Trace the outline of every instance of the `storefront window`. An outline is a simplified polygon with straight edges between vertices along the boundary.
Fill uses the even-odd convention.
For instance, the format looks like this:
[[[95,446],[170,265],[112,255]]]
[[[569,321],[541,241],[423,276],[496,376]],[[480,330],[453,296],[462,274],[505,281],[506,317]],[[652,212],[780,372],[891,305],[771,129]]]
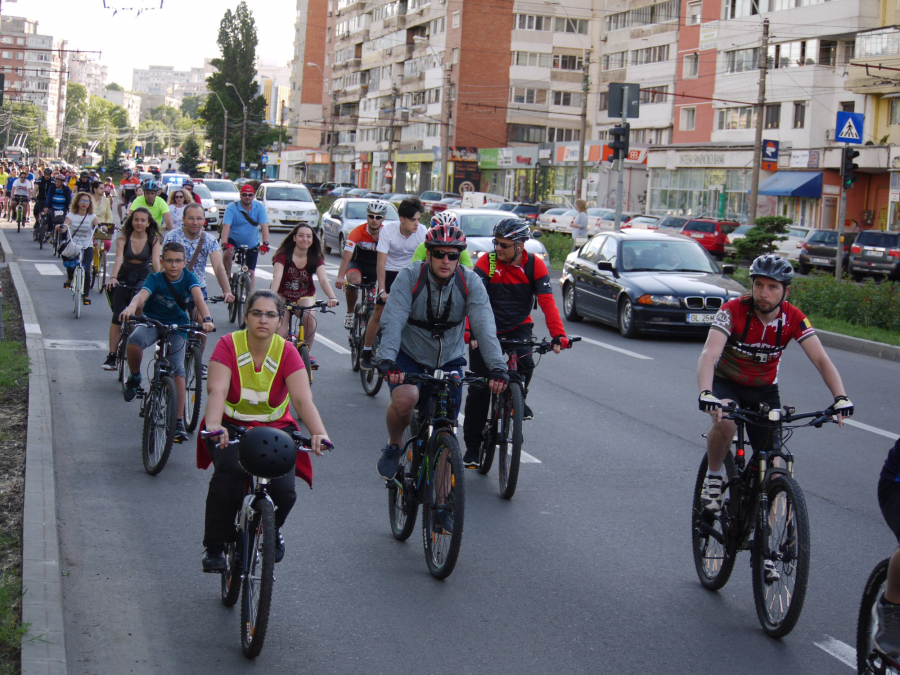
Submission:
[[[647,211],[652,214],[666,214],[698,217],[703,216],[717,217],[721,212],[720,195],[724,185],[725,196],[724,217],[745,221],[747,216],[747,198],[750,187],[749,175],[738,169],[690,169],[668,170],[659,169],[652,172],[648,198],[649,205]]]

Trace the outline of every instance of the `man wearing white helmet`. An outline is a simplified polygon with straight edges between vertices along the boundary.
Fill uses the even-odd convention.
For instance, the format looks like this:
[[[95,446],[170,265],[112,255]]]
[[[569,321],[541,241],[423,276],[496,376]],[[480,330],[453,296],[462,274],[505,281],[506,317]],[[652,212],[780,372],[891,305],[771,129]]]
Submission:
[[[351,231],[345,244],[339,269],[335,281],[335,288],[340,289],[345,287],[347,282],[354,285],[365,283],[373,283],[377,281],[377,244],[387,210],[387,204],[379,200],[372,200],[367,205],[367,221]],[[354,309],[357,299],[357,289],[348,286],[344,289],[348,312],[345,317],[344,326],[349,331],[352,326]]]

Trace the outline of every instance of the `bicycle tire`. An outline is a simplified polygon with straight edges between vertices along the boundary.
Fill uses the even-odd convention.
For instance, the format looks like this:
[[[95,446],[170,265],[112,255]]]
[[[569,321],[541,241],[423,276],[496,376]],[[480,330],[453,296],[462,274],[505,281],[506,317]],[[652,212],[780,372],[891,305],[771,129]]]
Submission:
[[[43,220],[38,226],[38,234],[36,238],[39,244],[39,249],[42,250],[45,242],[44,231],[44,225]]]
[[[242,330],[246,328],[245,316],[246,307],[246,303],[250,293],[251,283],[249,275],[245,273],[240,276],[238,283],[238,293],[236,297],[237,312],[237,322],[240,329]]]
[[[229,322],[234,323],[238,314],[237,310],[238,280],[237,274],[233,274],[231,280],[230,289],[231,293],[235,298],[235,300],[228,304],[228,310]]]
[[[108,266],[107,255],[104,242],[101,241],[100,260],[100,268],[99,272],[100,278],[99,285],[99,289],[103,289],[106,285],[107,281],[107,270]]]
[[[142,458],[145,471],[151,475],[158,475],[164,468],[168,460],[174,440],[177,406],[176,388],[172,376],[161,376],[158,383],[151,386],[144,415],[142,450]]]
[[[83,293],[84,271],[82,266],[78,265],[75,269],[72,284],[74,303],[74,313],[76,319],[80,318],[82,302],[81,302]]]
[[[250,537],[250,549],[247,559],[247,569],[242,581],[241,619],[242,649],[246,658],[255,658],[261,652],[268,624],[274,578],[275,532],[274,510],[271,502],[265,499],[258,499],[254,506],[257,514],[251,522]]]
[[[307,373],[310,384],[311,386],[313,382],[313,372],[310,359],[309,350],[306,344],[301,344],[297,347]]]
[[[351,329],[349,338],[351,365],[353,372],[359,372],[360,368],[360,363],[365,327],[358,313],[354,312],[353,323]]]
[[[186,379],[185,380],[186,396],[185,401],[184,420],[185,428],[188,432],[192,432],[196,429],[200,416],[202,401],[203,386],[202,367],[202,355],[199,346],[195,346],[187,351],[184,366]]]
[[[366,394],[371,397],[377,396],[383,384],[383,378],[377,368],[373,367],[371,370],[365,371],[360,368],[360,377],[362,386]],[[373,359],[380,345],[380,334],[376,334],[372,347],[372,353]]]
[[[451,574],[455,567],[460,549],[463,531],[465,506],[464,471],[457,438],[450,432],[442,429],[432,439],[428,455],[432,461],[426,464],[426,471],[431,464],[427,481],[423,509],[422,528],[426,561],[430,574],[437,579],[445,579]],[[446,485],[447,492],[442,504],[438,503],[436,487],[439,483]],[[450,534],[438,521],[441,513],[446,514],[443,521],[452,523]]]
[[[415,463],[413,461],[413,454],[417,450],[413,444],[408,442],[418,434],[418,414],[415,410],[410,424],[404,431],[402,441],[404,453],[401,457],[398,472],[399,479],[395,478],[395,482],[388,487],[388,500],[389,516],[392,534],[397,541],[405,541],[410,537],[415,527],[418,509],[418,497],[416,489]],[[400,485],[398,490],[398,481]]]
[[[242,562],[237,543],[232,542],[227,545],[225,556],[226,558],[226,569],[221,574],[221,597],[223,604],[227,607],[232,607],[237,601],[240,596],[242,575],[241,570]],[[243,537],[243,533],[239,532],[238,537]]]
[[[710,512],[703,507],[701,501],[701,492],[708,468],[708,458],[704,453],[697,476],[693,497],[691,524],[692,552],[696,571],[701,584],[708,590],[716,591],[724,587],[732,574],[736,558],[736,551],[732,550],[729,543],[728,520],[730,505],[730,491],[726,488],[723,509],[717,513]],[[724,465],[728,481],[734,480],[736,473],[733,454],[730,450],[725,457]],[[710,531],[717,532],[724,541],[719,541]]]
[[[491,403],[489,409],[488,417],[482,435],[482,441],[479,447],[479,465],[477,470],[480,475],[487,475],[492,467],[495,455],[498,429],[498,414],[496,409],[499,404],[497,395],[491,395]]]
[[[874,647],[873,637],[878,627],[878,622],[875,609],[886,588],[889,562],[891,558],[886,558],[877,564],[871,573],[866,583],[860,605],[857,626],[856,648],[857,670],[859,675],[864,675],[885,672],[889,664],[883,663],[883,657],[875,652]]]
[[[126,369],[126,363],[127,337],[125,327],[122,325],[119,342],[118,342],[116,351],[117,365],[117,374],[120,386],[124,393],[128,372]]]
[[[770,538],[784,539],[772,555],[781,578],[776,582],[767,585],[765,578],[763,540],[757,524],[751,555],[752,583],[757,614],[764,631],[773,638],[781,638],[790,633],[797,623],[804,603],[808,580],[810,543],[809,538],[809,520],[804,498],[799,486],[795,480],[787,476],[781,475],[771,481],[768,487],[769,511],[765,516],[767,522],[784,517],[785,523],[783,533],[777,524],[771,526]],[[793,588],[782,595],[776,591],[788,586],[787,581],[790,577],[794,579]]]
[[[503,398],[504,404],[498,436],[499,465],[498,466],[500,495],[503,499],[510,500],[515,493],[519,472],[523,439],[522,430],[524,403],[524,397],[520,384],[513,381],[508,387],[506,394]]]

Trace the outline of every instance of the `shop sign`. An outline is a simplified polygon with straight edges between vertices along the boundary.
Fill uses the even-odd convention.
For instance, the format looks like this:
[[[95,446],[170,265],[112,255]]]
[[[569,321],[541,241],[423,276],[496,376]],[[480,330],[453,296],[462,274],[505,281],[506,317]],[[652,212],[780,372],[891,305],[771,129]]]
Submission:
[[[790,160],[790,168],[818,168],[819,166],[820,150],[792,150]]]
[[[697,152],[693,153],[681,153],[677,154],[677,165],[687,167],[707,167],[726,166],[726,157],[725,153],[706,152]]]
[[[500,149],[494,148],[487,149],[482,149],[478,151],[478,161],[480,169],[495,169],[499,168],[499,153]]]
[[[473,147],[465,147],[449,146],[449,160],[456,162],[478,162],[478,149]]]
[[[699,45],[698,49],[700,50],[717,49],[718,29],[719,21],[710,21],[712,22],[702,23],[700,29]]]
[[[465,191],[478,191],[480,188],[481,175],[476,162],[457,162],[454,164],[453,179],[453,184],[454,192],[461,194]]]
[[[779,151],[779,142],[774,140],[763,140],[762,143],[761,169],[765,171],[778,171]]]

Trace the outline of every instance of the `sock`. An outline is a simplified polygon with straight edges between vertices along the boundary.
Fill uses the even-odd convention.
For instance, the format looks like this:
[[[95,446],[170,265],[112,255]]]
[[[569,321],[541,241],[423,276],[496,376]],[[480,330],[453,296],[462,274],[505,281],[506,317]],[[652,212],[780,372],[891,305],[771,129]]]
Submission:
[[[722,467],[717,471],[708,470],[707,476],[715,476],[724,479],[724,464],[723,467]]]
[[[142,376],[140,372],[136,373],[130,373],[130,377],[138,382],[141,382],[142,378]]]
[[[176,422],[178,425],[182,425],[183,423],[183,418],[178,418],[176,421]]]
[[[363,348],[363,352],[370,352],[372,351],[372,347],[368,347],[364,346]]]

